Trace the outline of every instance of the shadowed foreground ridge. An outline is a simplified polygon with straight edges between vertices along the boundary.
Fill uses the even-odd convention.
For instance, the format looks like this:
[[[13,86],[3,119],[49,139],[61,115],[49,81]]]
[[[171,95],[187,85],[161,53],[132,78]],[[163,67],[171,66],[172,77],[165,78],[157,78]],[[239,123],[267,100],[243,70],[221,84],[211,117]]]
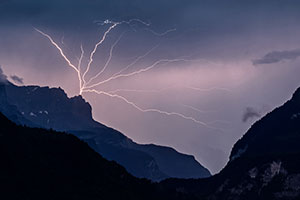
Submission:
[[[29,128],[21,126],[17,126],[0,113],[0,157],[1,161],[0,168],[0,199],[42,199],[46,200],[51,199],[80,199],[84,200],[95,199],[168,199],[157,189],[156,185],[144,179],[138,179],[127,173],[125,169],[114,162],[108,161],[95,152],[85,143],[81,141],[74,136],[62,133],[36,128]]]

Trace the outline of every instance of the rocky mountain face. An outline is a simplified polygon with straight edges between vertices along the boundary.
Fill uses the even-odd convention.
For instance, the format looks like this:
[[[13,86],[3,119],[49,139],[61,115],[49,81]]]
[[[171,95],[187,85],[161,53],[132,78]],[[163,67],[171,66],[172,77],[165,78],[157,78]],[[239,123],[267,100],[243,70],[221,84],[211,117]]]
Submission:
[[[7,96],[6,90],[6,86],[10,83],[6,82],[0,82],[0,112],[4,114],[11,120],[20,125],[24,125],[26,124],[30,126],[35,126],[32,122],[24,117],[19,111],[17,107],[9,103]]]
[[[146,178],[157,181],[172,177],[177,178],[201,178],[210,176],[209,171],[198,163],[193,156],[182,154],[171,148],[154,145],[139,145],[119,132],[95,121],[92,117],[91,107],[80,95],[72,98],[68,98],[65,92],[59,88],[53,88],[33,86],[27,86],[19,87],[10,83],[2,85],[3,91],[0,90],[0,94],[4,95],[9,105],[13,106],[18,114],[18,119],[22,117],[22,123],[32,127],[39,127],[72,133],[89,144],[93,149],[109,160],[113,160],[125,167],[127,171],[137,177]],[[17,123],[19,122],[13,118],[10,118]],[[7,108],[7,106],[1,106]]]
[[[294,94],[291,100],[273,111],[254,124],[242,138],[235,144],[231,154],[229,163],[219,174],[207,179],[199,180],[184,180],[172,179],[161,182],[161,185],[171,192],[179,191],[183,194],[190,195],[199,199],[229,199],[246,200],[259,199],[264,200],[289,199],[300,199],[300,104],[300,87]]]

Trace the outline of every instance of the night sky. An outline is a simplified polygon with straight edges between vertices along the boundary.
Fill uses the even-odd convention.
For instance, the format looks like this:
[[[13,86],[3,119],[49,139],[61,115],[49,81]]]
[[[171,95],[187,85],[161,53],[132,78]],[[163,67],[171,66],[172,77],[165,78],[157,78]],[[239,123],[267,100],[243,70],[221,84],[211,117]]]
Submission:
[[[95,58],[87,77],[92,77],[102,69],[109,56],[111,46],[122,36],[119,43],[115,47],[111,61],[102,75],[95,82],[105,80],[131,63],[137,58],[152,49],[152,51],[128,69],[127,74],[142,69],[161,59],[185,59],[181,61],[161,64],[150,70],[133,76],[120,78],[94,88],[101,91],[112,92],[134,103],[145,110],[150,109],[150,112],[142,112],[122,99],[93,93],[83,93],[84,98],[92,105],[94,118],[100,122],[119,130],[135,141],[141,143],[151,143],[170,146],[181,152],[194,155],[199,162],[215,173],[224,167],[233,145],[257,119],[289,99],[296,88],[300,86],[300,11],[300,2],[296,0],[143,0],[53,0],[49,1],[37,0],[1,0],[0,5],[0,64],[4,72],[11,81],[19,85],[37,85],[63,88],[70,97],[79,94],[79,85],[76,72],[70,68],[46,37],[37,32],[35,28],[49,34],[60,46],[72,63],[77,63],[80,58],[81,44],[85,52],[82,62],[83,69],[89,61],[89,54],[110,24],[100,24],[107,19],[117,22],[139,19],[150,25],[135,21],[130,24],[122,24],[108,34],[107,38],[95,54]],[[177,115],[167,115],[152,110],[158,110],[169,113],[179,113],[189,119]],[[206,124],[195,123],[191,118]]]

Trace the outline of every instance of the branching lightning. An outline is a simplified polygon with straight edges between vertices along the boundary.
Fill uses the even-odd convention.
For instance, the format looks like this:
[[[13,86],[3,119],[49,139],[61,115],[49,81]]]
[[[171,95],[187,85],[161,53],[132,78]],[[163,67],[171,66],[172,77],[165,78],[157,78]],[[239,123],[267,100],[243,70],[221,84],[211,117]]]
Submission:
[[[109,56],[104,66],[100,72],[91,78],[90,79],[85,85],[85,86],[92,82],[92,81],[100,76],[106,69],[110,63],[111,60],[113,56],[113,52],[115,47],[119,42],[123,36],[123,33],[111,47],[110,51]]]
[[[137,63],[142,59],[149,55],[152,51],[153,53],[153,49],[154,50],[160,45],[157,45],[155,46],[145,53],[145,54],[138,57],[131,63],[125,67],[120,71],[112,75],[112,77],[119,75],[130,68],[131,67],[135,65]]]
[[[103,91],[99,91],[94,89],[90,90],[91,89],[87,89],[82,92],[84,92],[95,93],[101,95],[105,95],[113,98],[117,98],[132,106],[133,107],[138,110],[145,113],[150,112],[158,113],[161,114],[169,116],[176,116],[182,118],[186,120],[189,120],[193,122],[201,125],[207,128],[214,129],[220,131],[222,131],[221,130],[215,127],[211,126],[207,123],[200,121],[192,117],[184,115],[180,113],[174,112],[169,112],[158,109],[154,109],[152,108],[148,109],[144,109],[139,106],[133,102],[128,100],[128,99],[123,96],[115,94],[113,94]]]
[[[115,90],[114,90],[107,92],[113,94],[115,93],[124,92],[128,92],[143,93],[158,93],[163,91],[164,90],[166,89],[156,90],[146,90],[130,89],[117,89]]]
[[[81,78],[81,66],[84,55],[84,51],[82,43],[80,47],[81,52],[80,59],[79,57],[78,64],[78,68],[79,74]],[[82,80],[80,77],[79,82],[80,88],[80,94],[82,91],[81,92],[82,85]]]
[[[175,32],[177,29],[176,28],[168,30],[164,32],[160,33],[153,31],[152,29],[146,28],[147,29],[143,29],[150,32],[155,35],[160,37],[163,36],[164,36],[172,32]]]
[[[217,91],[215,90],[223,91],[231,93],[232,91],[230,89],[222,87],[218,87],[204,88],[200,88],[192,86],[185,86],[185,88],[198,91],[203,92],[208,92]]]
[[[69,66],[76,71],[79,81],[80,89],[80,94],[82,93],[82,89],[81,85],[82,81],[81,74],[78,68],[74,66],[71,62],[67,57],[60,46],[47,34],[43,32],[38,29],[35,28],[35,30],[44,36],[49,39],[49,40],[52,44],[55,47],[59,50],[60,54],[63,58],[68,64],[68,66]]]
[[[146,72],[154,68],[158,65],[162,63],[180,62],[181,61],[189,61],[185,59],[173,59],[171,60],[167,59],[163,59],[158,61],[157,61],[151,65],[145,68],[143,68],[133,72],[125,74],[121,74],[113,76],[103,81],[101,81],[92,85],[86,87],[83,89],[90,89],[103,84],[113,80],[118,79],[124,77],[128,77],[136,75],[142,73]]]
[[[89,72],[91,64],[93,63],[93,59],[94,55],[96,52],[99,46],[100,45],[104,42],[107,36],[110,32],[112,30],[118,25],[119,25],[119,23],[116,23],[112,24],[104,34],[100,41],[97,43],[96,44],[93,50],[90,54],[89,62],[88,63],[87,67],[83,75],[83,81],[84,87],[86,83],[85,78],[86,74]]]
[[[180,104],[183,106],[190,109],[200,113],[211,113],[216,111],[205,111],[190,105],[184,104]]]
[[[138,57],[129,64],[120,70],[104,80],[95,82],[103,73],[109,66],[112,59],[114,50],[122,38],[123,34],[114,42],[110,48],[109,55],[103,68],[96,74],[87,80],[86,78],[91,69],[94,59],[94,57],[99,47],[105,42],[108,35],[117,27],[122,24],[132,25],[130,23],[136,22],[148,27],[151,25],[138,19],[134,19],[127,21],[115,22],[108,20],[95,22],[100,25],[109,25],[109,26],[104,33],[100,39],[96,44],[88,56],[87,64],[83,73],[82,72],[82,65],[85,52],[82,44],[80,48],[81,53],[76,67],[66,55],[63,50],[54,40],[50,35],[45,33],[40,30],[35,28],[35,30],[43,36],[47,38],[50,42],[59,52],[61,56],[72,69],[77,73],[79,84],[79,94],[88,93],[93,93],[119,99],[141,112],[145,113],[152,112],[162,114],[168,116],[174,116],[179,117],[183,119],[191,121],[207,128],[220,130],[217,128],[213,127],[208,123],[203,122],[193,117],[189,116],[176,112],[169,112],[159,109],[153,108],[149,108],[145,109],[139,106],[135,103],[129,100],[125,97],[116,93],[121,92],[161,92],[166,89],[156,90],[145,90],[123,89],[118,89],[107,92],[94,88],[96,87],[117,79],[122,78],[127,78],[143,73],[147,72],[156,67],[162,64],[168,64],[176,62],[188,62],[193,60],[183,59],[184,58],[171,59],[161,59],[154,62],[150,65],[146,67],[130,72],[125,73],[127,70],[135,65],[141,60],[146,57],[156,49],[158,45],[155,46],[148,51],[144,54]],[[171,32],[176,31],[176,29],[172,29],[167,31],[163,33],[158,33],[148,28],[145,30],[147,30],[157,36],[163,36]],[[185,88],[194,90],[203,91],[208,91],[217,89],[220,90],[228,90],[224,88],[218,88],[202,89],[190,86]],[[188,107],[198,111],[202,111],[191,106]],[[185,105],[186,107],[189,105]]]

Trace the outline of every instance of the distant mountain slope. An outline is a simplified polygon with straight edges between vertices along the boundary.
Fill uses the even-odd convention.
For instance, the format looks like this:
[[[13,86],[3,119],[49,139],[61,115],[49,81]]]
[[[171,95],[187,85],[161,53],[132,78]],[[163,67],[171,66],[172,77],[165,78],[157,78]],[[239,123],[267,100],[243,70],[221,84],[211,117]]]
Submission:
[[[159,190],[157,186],[144,179],[138,179],[127,173],[125,169],[114,162],[107,161],[94,151],[85,143],[73,136],[62,133],[36,128],[28,128],[16,125],[10,121],[0,113],[0,199],[22,200],[27,199],[33,200],[38,199],[48,200],[59,199],[77,200],[114,199],[126,199],[130,200],[151,199],[177,199],[176,194],[165,194]]]
[[[19,87],[12,84],[6,84],[5,87],[8,101],[17,108],[24,118],[31,122],[36,126],[46,128],[51,128],[55,130],[70,132],[89,143],[89,145],[106,158],[110,160],[114,160],[125,167],[130,173],[138,177],[144,177],[156,181],[171,177],[182,178],[201,178],[210,176],[209,171],[202,166],[191,156],[179,153],[172,148],[153,145],[139,145],[116,130],[109,128],[93,120],[91,110],[91,106],[80,96],[68,98],[65,92],[59,88],[53,88],[33,86],[27,86]]]
[[[8,82],[0,83],[0,112],[1,112],[11,120],[18,124],[22,125],[26,124],[29,126],[37,126],[29,120],[24,117],[20,112],[17,107],[9,103],[7,96],[6,89],[6,84],[10,84]]]
[[[300,87],[294,94],[291,100],[273,111],[254,124],[244,136],[235,144],[231,154],[229,163],[219,174],[207,179],[199,180],[185,180],[171,179],[163,182],[161,185],[170,192],[180,191],[184,194],[189,194],[201,199],[216,199],[225,200],[229,199],[244,200],[251,200],[256,199],[260,200],[293,199],[297,200],[300,199],[300,107]]]

